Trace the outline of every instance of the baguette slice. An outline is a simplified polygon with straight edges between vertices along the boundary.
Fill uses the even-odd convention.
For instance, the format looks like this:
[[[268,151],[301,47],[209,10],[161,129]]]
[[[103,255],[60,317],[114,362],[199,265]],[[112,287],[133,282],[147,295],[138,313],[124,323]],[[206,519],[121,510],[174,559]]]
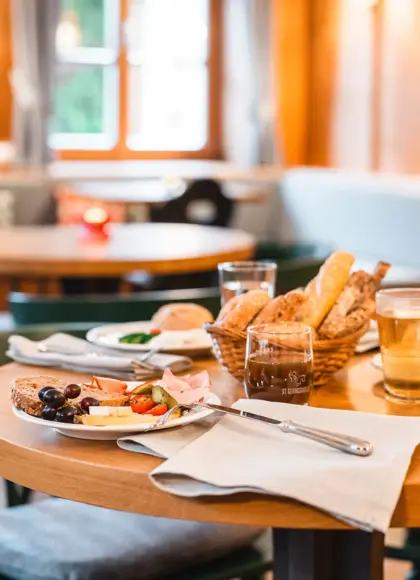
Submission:
[[[364,271],[357,271],[352,273],[343,291],[335,304],[320,326],[319,331],[320,338],[327,339],[341,337],[351,333],[352,329],[357,328],[357,324],[362,325],[366,320],[374,315],[375,305],[375,295],[380,286],[382,280],[391,266],[388,262],[379,262],[373,275],[371,275]],[[356,310],[358,314],[353,314]]]
[[[347,252],[341,251],[337,251],[332,254],[321,267],[317,277],[310,282],[304,291],[311,301],[311,310],[306,321],[313,328],[317,329],[333,306],[343,290],[349,277],[350,271],[355,259],[353,255]]]

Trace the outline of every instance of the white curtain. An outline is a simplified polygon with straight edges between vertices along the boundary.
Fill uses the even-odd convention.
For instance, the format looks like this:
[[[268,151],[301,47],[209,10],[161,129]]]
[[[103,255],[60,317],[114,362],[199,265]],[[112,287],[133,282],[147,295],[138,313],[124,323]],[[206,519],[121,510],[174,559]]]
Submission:
[[[55,55],[55,35],[60,12],[60,0],[12,0],[13,58],[13,67],[10,79],[14,98],[13,129],[13,138],[17,163],[41,165],[50,162],[50,151],[48,147],[48,128],[51,113]]]
[[[228,160],[241,165],[253,165],[278,161],[275,139],[275,127],[274,72],[271,30],[271,0],[225,0],[224,9],[224,104],[223,108],[224,118],[224,149]]]

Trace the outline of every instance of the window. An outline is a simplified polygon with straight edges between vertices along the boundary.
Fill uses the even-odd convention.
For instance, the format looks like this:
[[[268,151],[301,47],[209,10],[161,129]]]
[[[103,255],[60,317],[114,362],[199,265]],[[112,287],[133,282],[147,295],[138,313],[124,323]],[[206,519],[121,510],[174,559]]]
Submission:
[[[62,0],[62,16],[56,35],[57,64],[54,109],[50,138],[51,146],[61,151],[61,158],[119,159],[181,157],[217,157],[219,153],[220,26],[221,0]]]

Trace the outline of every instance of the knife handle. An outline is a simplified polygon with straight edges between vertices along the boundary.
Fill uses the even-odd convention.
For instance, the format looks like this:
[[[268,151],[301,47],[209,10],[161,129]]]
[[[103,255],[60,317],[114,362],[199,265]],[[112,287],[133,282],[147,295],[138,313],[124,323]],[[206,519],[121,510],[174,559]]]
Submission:
[[[349,454],[360,456],[367,456],[371,455],[373,448],[372,444],[366,441],[350,436],[328,431],[326,431],[309,427],[287,420],[280,423],[279,428],[284,432],[302,436],[315,441],[329,446]]]

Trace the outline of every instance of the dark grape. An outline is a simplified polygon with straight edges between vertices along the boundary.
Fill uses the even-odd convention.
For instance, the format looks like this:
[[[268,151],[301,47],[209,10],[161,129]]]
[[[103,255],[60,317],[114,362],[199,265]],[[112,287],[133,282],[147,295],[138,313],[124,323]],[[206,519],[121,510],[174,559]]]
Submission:
[[[42,403],[43,402],[44,402],[43,398],[46,392],[55,388],[50,386],[44,386],[46,387],[42,387],[38,392],[38,397]]]
[[[81,395],[81,388],[79,385],[75,384],[68,384],[64,391],[64,395],[66,399],[74,399]]]
[[[100,404],[98,400],[92,397],[86,397],[80,401],[79,405],[81,409],[84,413],[89,413],[89,407],[92,406],[99,406]]]
[[[76,408],[72,406],[65,406],[57,411],[55,419],[55,421],[59,422],[68,423],[74,423],[74,418],[78,413]]]
[[[65,397],[62,392],[55,389],[48,390],[43,396],[43,401],[46,405],[51,407],[57,409],[61,407],[65,404]]]
[[[51,421],[55,420],[57,412],[57,409],[47,406],[46,405],[42,411],[42,416],[41,414],[42,419]]]

